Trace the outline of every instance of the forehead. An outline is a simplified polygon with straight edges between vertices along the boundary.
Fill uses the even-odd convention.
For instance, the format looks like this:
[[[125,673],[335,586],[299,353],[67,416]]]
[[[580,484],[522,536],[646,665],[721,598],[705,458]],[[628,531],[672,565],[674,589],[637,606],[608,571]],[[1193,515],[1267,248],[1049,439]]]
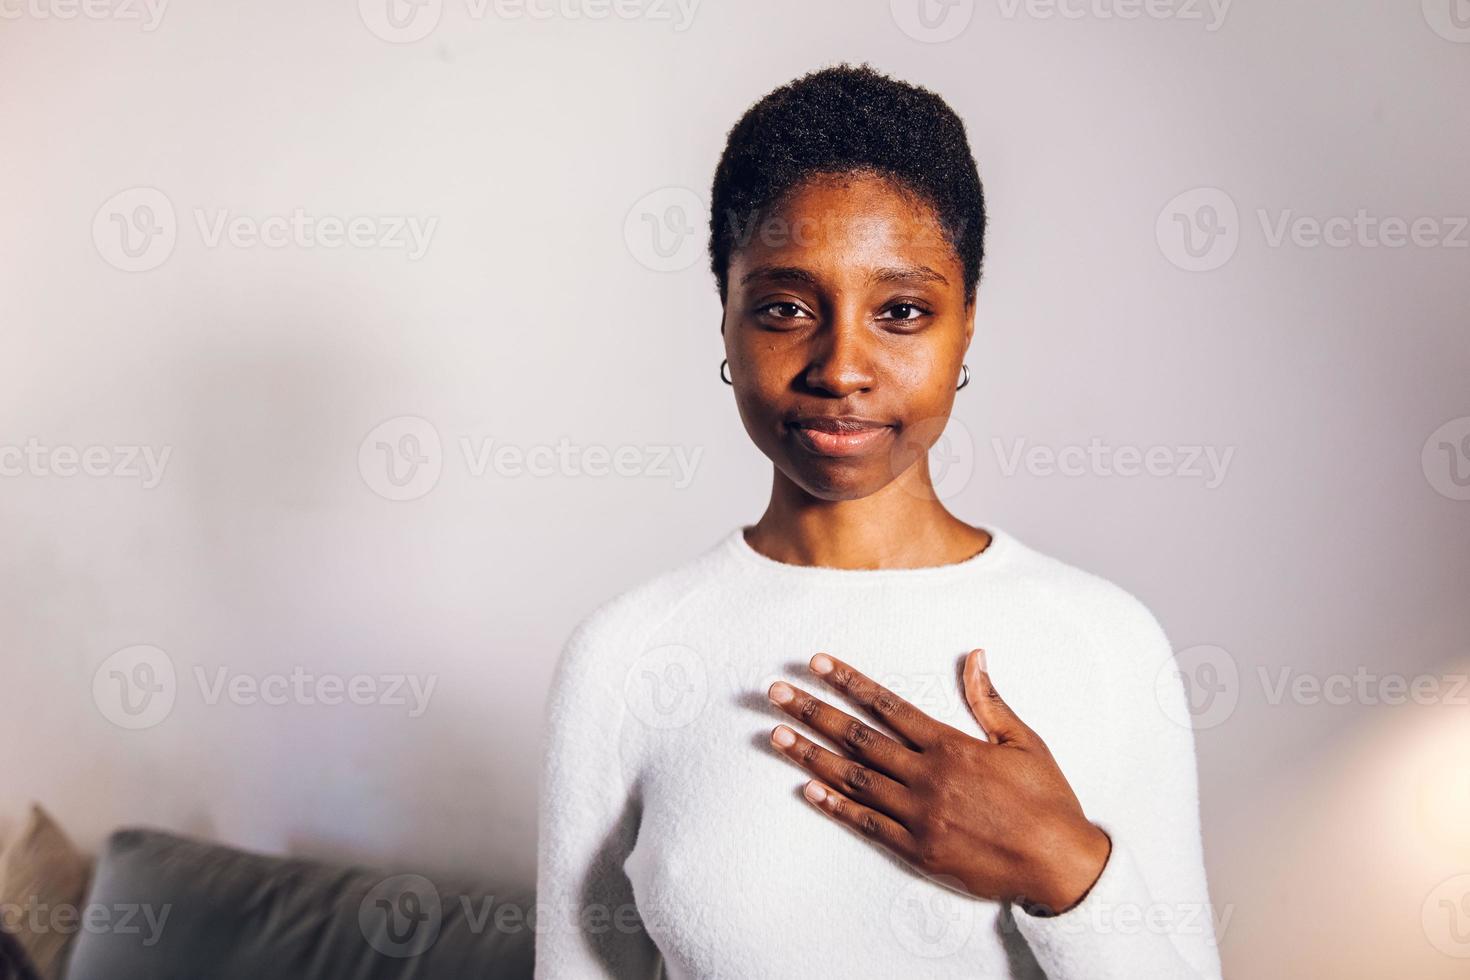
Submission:
[[[947,239],[933,209],[918,196],[881,177],[869,175],[823,175],[796,186],[766,212],[735,228],[736,244],[730,256],[731,283],[738,285],[749,269],[772,266],[797,266],[830,281],[866,281],[873,270],[925,266],[942,273],[953,287],[962,284],[962,271],[953,246]]]

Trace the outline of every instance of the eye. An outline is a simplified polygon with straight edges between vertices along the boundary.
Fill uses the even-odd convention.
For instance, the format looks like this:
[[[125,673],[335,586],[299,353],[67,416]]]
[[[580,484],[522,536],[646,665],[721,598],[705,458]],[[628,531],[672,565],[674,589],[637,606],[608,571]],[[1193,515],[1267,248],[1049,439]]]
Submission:
[[[755,311],[759,314],[780,320],[790,320],[802,318],[808,315],[802,307],[796,303],[788,301],[777,301],[760,307]]]
[[[913,302],[898,302],[887,308],[886,313],[891,315],[881,318],[902,322],[913,322],[931,314],[929,310]]]

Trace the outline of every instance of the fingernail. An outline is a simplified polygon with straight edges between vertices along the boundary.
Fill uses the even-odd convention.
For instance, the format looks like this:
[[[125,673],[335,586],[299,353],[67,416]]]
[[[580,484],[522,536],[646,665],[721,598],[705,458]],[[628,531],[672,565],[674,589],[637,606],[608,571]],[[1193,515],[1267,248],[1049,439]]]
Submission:
[[[974,651],[977,668],[981,671],[988,671],[986,658],[986,654],[983,648],[978,648]]]
[[[778,704],[783,704],[791,701],[794,696],[794,692],[792,688],[783,682],[775,682],[768,691],[768,695],[771,700]]]
[[[824,654],[818,653],[811,659],[810,664],[811,669],[816,673],[824,675],[828,673],[834,668],[833,660]]]
[[[814,782],[809,782],[805,787],[804,794],[809,800],[815,803],[821,803],[826,797],[826,789],[819,784]]]
[[[785,726],[776,726],[771,737],[773,743],[779,747],[789,747],[795,743],[795,735],[793,731]]]

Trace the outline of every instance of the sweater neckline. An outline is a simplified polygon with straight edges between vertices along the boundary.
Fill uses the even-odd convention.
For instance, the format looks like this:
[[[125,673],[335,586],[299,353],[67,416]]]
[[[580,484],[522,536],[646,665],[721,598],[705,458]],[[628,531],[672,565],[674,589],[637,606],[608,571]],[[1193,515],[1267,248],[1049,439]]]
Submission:
[[[979,525],[992,539],[984,550],[958,562],[936,565],[905,568],[853,569],[813,565],[801,565],[779,561],[757,551],[745,540],[745,531],[754,525],[739,525],[725,538],[725,550],[743,564],[767,572],[810,583],[849,584],[892,583],[931,583],[950,580],[994,568],[1013,547],[1014,541],[1004,530],[991,525]]]

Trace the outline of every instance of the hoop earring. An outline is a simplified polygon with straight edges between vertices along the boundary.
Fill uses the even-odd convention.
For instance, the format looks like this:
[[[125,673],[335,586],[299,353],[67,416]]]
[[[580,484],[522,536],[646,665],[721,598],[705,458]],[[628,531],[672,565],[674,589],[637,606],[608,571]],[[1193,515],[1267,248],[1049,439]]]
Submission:
[[[957,391],[962,389],[970,383],[970,372],[967,364],[962,364],[962,379],[956,388]]]
[[[728,364],[728,360],[722,360],[719,371],[721,379],[725,383],[733,386],[733,380],[726,377],[726,368]]]

